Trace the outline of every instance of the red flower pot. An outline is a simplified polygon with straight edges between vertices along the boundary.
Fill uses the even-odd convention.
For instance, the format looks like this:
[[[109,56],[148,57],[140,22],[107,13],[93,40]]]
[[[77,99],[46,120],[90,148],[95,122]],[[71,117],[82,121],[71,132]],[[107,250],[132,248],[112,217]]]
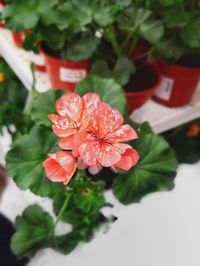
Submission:
[[[5,5],[4,5],[3,1],[0,1],[0,14],[1,14],[3,10]],[[2,21],[0,21],[0,28],[5,28],[5,23]]]
[[[18,32],[12,32],[13,39],[17,47],[18,46],[20,48],[22,48],[24,39],[27,33],[25,32],[20,33]]]
[[[47,54],[45,50],[41,44],[40,49],[40,50],[43,55],[45,59],[47,72],[48,72],[52,87],[56,89],[64,89],[72,91],[74,91],[76,84],[86,77],[89,73],[90,61],[86,60],[77,62],[69,61],[65,61]]]
[[[146,88],[142,90],[138,91],[131,91],[129,86],[131,86],[128,84],[126,89],[125,90],[127,92],[125,92],[127,99],[128,103],[128,107],[129,113],[142,106],[145,102],[149,100],[153,94],[157,89],[160,85],[161,81],[161,77],[156,67],[152,65],[147,65],[149,66],[146,66],[151,72],[154,76],[154,81],[149,83],[149,88],[148,85],[148,76],[146,80],[144,75],[143,79],[146,83]],[[149,78],[151,74],[149,72]],[[134,82],[134,77],[133,79],[133,84]],[[130,89],[127,90],[127,87],[128,88]],[[140,77],[139,77],[140,79],[142,78]]]
[[[190,101],[197,87],[198,83],[200,79],[200,67],[195,68],[189,67],[185,67],[177,65],[168,65],[161,61],[157,62],[160,72],[162,76],[162,80],[160,85],[158,89],[155,93],[153,97],[156,101],[164,105],[171,107],[175,107],[187,105]]]

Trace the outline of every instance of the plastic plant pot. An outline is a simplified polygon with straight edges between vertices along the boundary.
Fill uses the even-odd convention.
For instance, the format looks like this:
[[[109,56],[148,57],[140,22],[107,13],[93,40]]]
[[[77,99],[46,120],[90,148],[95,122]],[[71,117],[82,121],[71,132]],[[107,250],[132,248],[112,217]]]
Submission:
[[[16,45],[17,46],[20,48],[22,48],[23,44],[24,37],[22,33],[14,32],[12,32],[12,34],[14,42]]]
[[[200,80],[200,67],[194,67],[196,68],[182,66],[178,65],[168,65],[161,61],[157,61],[162,78],[161,83],[158,89],[153,96],[154,100],[160,103],[169,107],[177,107],[187,105],[190,101],[195,91]],[[200,60],[199,63],[200,65]]]
[[[3,10],[5,5],[4,5],[3,1],[0,1],[0,14],[1,14]],[[0,28],[5,28],[5,25],[4,21],[0,21]]]
[[[129,86],[131,85],[129,83],[125,89],[125,93],[127,98],[128,103],[128,107],[129,113],[139,108],[152,97],[153,93],[159,88],[161,81],[161,77],[156,67],[152,65],[149,65],[145,67],[149,69],[149,70],[154,76],[154,80],[150,82],[148,82],[148,77],[146,80],[144,75],[143,79],[146,83],[146,88],[141,90],[135,90],[131,91]],[[134,81],[134,76],[133,78],[133,83]],[[151,75],[150,72],[149,75]]]
[[[39,49],[40,51],[43,55],[45,59],[46,64],[46,68],[49,76],[52,87],[52,88],[57,89],[65,89],[70,91],[74,91],[75,88],[77,83],[84,79],[89,73],[90,61],[86,60],[81,61],[77,62],[69,61],[65,61],[59,58],[55,57],[54,57],[46,52],[44,48],[44,44],[42,44]]]

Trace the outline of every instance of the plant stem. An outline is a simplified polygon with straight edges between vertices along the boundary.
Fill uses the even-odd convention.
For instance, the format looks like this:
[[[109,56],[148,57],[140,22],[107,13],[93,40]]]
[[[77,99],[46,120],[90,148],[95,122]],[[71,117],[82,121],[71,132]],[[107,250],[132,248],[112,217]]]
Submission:
[[[53,228],[54,230],[56,226],[60,220],[68,204],[70,196],[71,196],[71,193],[67,193],[67,195],[60,211],[53,226]]]
[[[113,27],[111,25],[104,33],[105,38],[110,42],[114,50],[116,55],[117,55],[117,58],[120,58],[121,56],[121,50],[117,42]]]

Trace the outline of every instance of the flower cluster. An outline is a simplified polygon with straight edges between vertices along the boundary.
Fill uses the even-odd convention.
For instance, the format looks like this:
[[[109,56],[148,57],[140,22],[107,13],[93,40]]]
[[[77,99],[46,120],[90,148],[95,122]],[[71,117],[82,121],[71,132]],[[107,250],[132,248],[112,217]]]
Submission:
[[[124,170],[128,170],[138,162],[139,158],[137,151],[133,149],[130,145],[123,143],[132,140],[137,139],[137,135],[135,131],[130,125],[126,124],[123,125],[124,120],[122,116],[117,110],[113,110],[109,104],[102,102],[98,94],[92,93],[87,93],[82,97],[74,93],[70,93],[62,96],[56,103],[56,110],[58,114],[50,114],[49,117],[53,124],[52,129],[57,136],[61,138],[59,142],[59,147],[63,150],[57,152],[54,154],[49,154],[49,158],[43,162],[47,177],[54,182],[62,182],[67,185],[74,173],[77,167],[82,168],[82,169],[87,167],[93,172],[104,167],[120,168]]]

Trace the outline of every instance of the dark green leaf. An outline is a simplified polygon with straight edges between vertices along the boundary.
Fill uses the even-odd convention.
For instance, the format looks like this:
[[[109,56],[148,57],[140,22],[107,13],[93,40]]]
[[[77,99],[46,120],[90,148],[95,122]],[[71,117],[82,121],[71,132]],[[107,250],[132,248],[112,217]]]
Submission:
[[[194,21],[186,26],[186,27],[182,29],[181,34],[181,36],[185,43],[186,44],[193,48],[199,48],[200,46],[200,17],[196,18],[198,19],[194,19]]]
[[[113,80],[111,79],[103,79],[97,76],[91,76],[81,81],[77,86],[76,91],[78,94],[83,95],[89,92],[91,92],[98,93],[100,96],[102,101],[106,102],[111,105],[112,108],[115,109],[119,110],[122,114],[123,115],[125,113],[126,109],[126,104],[127,106],[126,100],[123,89],[122,89],[120,85]]]
[[[32,257],[41,247],[48,246],[48,240],[53,228],[53,222],[52,218],[48,213],[43,211],[38,205],[31,205],[23,212],[22,216],[18,216],[16,219],[16,232],[11,240],[11,248],[14,254],[21,258],[23,256]]]
[[[117,61],[114,67],[114,69],[110,69],[107,62],[103,60],[98,60],[94,62],[91,68],[91,73],[95,75],[97,75],[103,78],[108,78],[113,79],[119,83],[122,86],[126,85],[128,83],[131,73],[132,75],[135,71],[135,67],[133,61],[126,57],[120,57]]]
[[[140,160],[137,166],[134,167],[126,174],[118,176],[114,181],[112,186],[114,194],[123,204],[128,204],[140,201],[142,197],[149,193],[157,191],[162,191],[167,190],[173,188],[173,180],[176,174],[176,169],[177,165],[174,153],[171,150],[168,143],[160,136],[153,133],[146,133],[148,134],[141,135],[137,143],[135,149],[139,152],[140,156]]]
[[[47,158],[47,154],[57,151],[57,138],[53,132],[46,128],[35,126],[28,135],[25,135],[19,138],[13,143],[12,148],[8,153],[6,157],[7,166],[8,174],[13,177],[15,182],[16,182],[17,186],[25,190],[29,189],[37,195],[44,196],[52,196],[56,193],[63,191],[64,187],[62,184],[54,183],[48,180],[45,174],[44,170],[42,166],[42,162]]]
[[[8,27],[15,31],[21,31],[25,29],[30,29],[34,28],[42,17],[47,15],[49,11],[50,10],[57,4],[57,0],[39,0],[37,1],[33,0],[29,0],[25,5],[24,0],[15,0],[8,4],[3,11],[2,17],[6,20],[6,25],[7,23]],[[49,16],[49,20],[51,19]]]
[[[56,100],[60,97],[65,93],[67,93],[66,91],[58,90],[51,90],[44,93],[39,94],[38,93],[34,99],[32,104],[31,117],[34,122],[39,125],[49,126],[50,127],[51,126],[51,122],[48,117],[48,113],[49,114],[57,113],[56,112],[55,108]]]
[[[100,40],[94,37],[84,37],[82,38],[71,45],[67,47],[66,51],[63,51],[62,56],[63,59],[68,60],[76,61],[85,60],[91,58],[94,53],[96,50]]]

